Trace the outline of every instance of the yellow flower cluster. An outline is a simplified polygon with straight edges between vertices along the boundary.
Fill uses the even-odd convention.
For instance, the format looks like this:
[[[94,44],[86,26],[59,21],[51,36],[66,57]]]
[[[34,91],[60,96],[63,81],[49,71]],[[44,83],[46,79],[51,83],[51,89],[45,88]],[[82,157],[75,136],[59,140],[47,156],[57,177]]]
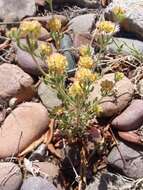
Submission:
[[[80,83],[79,81],[76,81],[70,86],[69,91],[69,95],[73,96],[74,97],[79,96],[80,98],[83,94],[84,93]]]
[[[110,21],[99,21],[98,23],[97,21],[96,28],[97,30],[100,34],[100,32],[104,34],[111,34],[116,33],[119,29],[118,25],[117,25],[114,23]]]
[[[89,69],[91,69],[92,68],[94,63],[92,58],[91,57],[87,55],[88,56],[81,56],[79,60],[78,65],[79,67],[83,67]]]
[[[80,81],[82,83],[88,81],[92,82],[96,80],[96,75],[89,69],[83,68],[79,68],[77,71],[75,76],[76,80]]]
[[[124,14],[125,14],[126,10],[125,12],[125,9],[119,6],[117,6],[113,8],[112,11],[115,15]]]
[[[65,72],[68,65],[68,63],[66,57],[61,54],[57,53],[54,53],[48,57],[47,60],[49,71],[49,72],[53,72],[52,73],[61,75],[65,73],[63,72]]]
[[[88,45],[83,45],[79,48],[79,52],[81,56],[90,56],[91,55],[90,48]]]
[[[41,31],[41,24],[37,21],[23,21],[20,25],[20,34],[23,36],[27,36],[25,35],[31,34],[32,36],[32,37],[37,39],[40,35]]]
[[[52,17],[48,23],[48,26],[51,32],[59,32],[62,26],[61,21],[61,20],[55,17]]]
[[[40,55],[46,56],[44,55],[48,56],[52,54],[52,48],[50,44],[48,43],[49,44],[43,43],[39,45],[39,52],[42,54]]]

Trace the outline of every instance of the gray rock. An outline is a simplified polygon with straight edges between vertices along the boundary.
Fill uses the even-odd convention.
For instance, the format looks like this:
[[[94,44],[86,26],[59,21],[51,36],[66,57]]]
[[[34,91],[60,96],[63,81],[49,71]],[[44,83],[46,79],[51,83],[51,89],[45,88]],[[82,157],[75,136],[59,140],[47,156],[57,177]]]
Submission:
[[[49,182],[45,179],[43,179],[40,177],[29,177],[29,178],[25,180],[20,190],[57,190],[57,189],[53,184]]]
[[[23,86],[25,89],[31,87],[33,83],[33,79],[26,73],[20,68],[18,66],[11,64],[3,63],[5,64],[0,65],[0,98],[5,99],[10,99],[12,97],[17,95],[22,90]]]
[[[110,165],[115,168],[118,169],[127,176],[133,178],[137,179],[138,178],[142,178],[143,176],[143,161],[142,157],[143,151],[138,147],[140,146],[130,146],[121,142],[120,143],[118,146],[123,158],[123,159],[122,159],[120,154],[117,148],[118,147],[114,147],[108,156],[108,161],[109,165]],[[124,159],[124,161],[122,160]]]
[[[143,100],[138,99],[134,99],[136,100],[133,100],[129,106],[118,116],[114,119],[113,119],[112,123],[111,123],[113,127],[118,129],[122,131],[126,131],[135,130],[142,126],[143,124]]]
[[[9,162],[2,162],[4,163],[0,163],[0,189],[3,190],[19,190],[20,186],[22,183],[22,175],[20,169],[16,164]]]
[[[139,0],[112,0],[114,1],[110,4],[109,5],[106,10],[106,16],[109,20],[116,21],[117,21],[117,19],[113,13],[112,9],[119,6],[125,10],[126,10],[125,17],[125,19],[121,22],[121,26],[128,32],[132,32],[137,35],[136,36],[141,38],[142,40],[143,38],[143,1]]]
[[[121,53],[126,55],[130,54],[134,54],[134,50],[138,50],[141,54],[143,51],[143,42],[138,40],[124,38],[120,38],[114,37],[114,41],[110,44],[107,46],[107,50],[112,53]]]
[[[49,120],[48,113],[46,109],[42,104],[38,103],[31,102],[27,102],[22,104],[21,104],[8,115],[3,124],[1,127],[0,140],[0,158],[5,158],[9,156],[16,155],[22,151],[26,148],[34,141],[41,137],[41,135],[47,131],[48,127]]]
[[[102,98],[101,103],[102,109],[103,107],[103,111],[102,115],[108,117],[115,115],[121,112],[128,104],[131,100],[134,93],[134,89],[133,85],[130,80],[126,77],[123,78],[123,79],[117,82],[115,86],[116,92],[116,97],[112,96],[107,96],[103,98]],[[101,91],[101,83],[102,81],[107,80],[114,82],[114,74],[112,73],[102,76],[104,77],[102,78],[96,82],[94,86],[94,90],[91,93],[89,97],[89,101],[93,101],[96,98],[100,99],[102,96]]]
[[[26,16],[31,16],[35,13],[36,9],[35,2],[34,0],[24,0],[26,1],[20,0],[0,0],[0,19],[5,21],[9,21],[9,22],[11,21],[20,20]]]
[[[47,85],[43,82],[39,85],[38,90],[38,94],[40,98],[41,99],[43,104],[50,110],[54,108],[55,107],[60,106],[62,103],[60,99],[58,99],[56,90],[55,90],[48,85]]]
[[[69,30],[71,30],[75,33],[86,33],[91,32],[91,30],[95,22],[96,15],[94,14],[84,14],[86,15],[81,15],[74,18],[70,20],[69,25]]]

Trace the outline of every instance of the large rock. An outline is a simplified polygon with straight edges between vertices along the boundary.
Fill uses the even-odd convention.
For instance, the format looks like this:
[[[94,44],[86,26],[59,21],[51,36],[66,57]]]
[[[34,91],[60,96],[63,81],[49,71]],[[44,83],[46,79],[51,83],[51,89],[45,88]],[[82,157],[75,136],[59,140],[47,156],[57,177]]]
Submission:
[[[133,100],[129,106],[118,116],[113,120],[111,124],[112,124],[113,127],[118,129],[122,131],[128,131],[137,129],[143,125],[143,100],[137,99],[135,100]]]
[[[143,42],[138,40],[124,38],[120,38],[114,37],[114,41],[107,46],[107,50],[111,53],[119,53],[119,52],[126,55],[131,54],[135,53],[134,52],[133,50],[138,50],[141,54],[143,51]]]
[[[38,94],[40,98],[41,99],[43,104],[50,110],[51,110],[55,107],[60,106],[62,104],[61,100],[57,97],[57,93],[55,89],[54,89],[48,85],[47,85],[43,82],[39,85],[38,90]]]
[[[103,98],[102,98],[101,103],[102,109],[103,107],[103,111],[102,115],[107,117],[115,115],[123,110],[128,104],[131,100],[134,93],[134,90],[133,85],[130,80],[126,77],[123,78],[123,79],[117,82],[115,86],[116,92],[116,97],[112,96],[107,96]],[[101,82],[105,80],[108,80],[114,82],[114,76],[115,76],[112,72],[111,74],[107,74],[102,77],[96,84],[95,82],[94,89],[91,93],[89,97],[89,101],[92,101],[96,99],[96,98],[100,99],[102,97],[101,93]]]
[[[116,169],[120,170],[123,173],[127,176],[133,178],[137,179],[138,178],[142,178],[143,176],[143,162],[142,155],[143,151],[137,146],[130,146],[126,144],[120,142],[120,145],[119,143],[118,147],[120,151],[122,153],[120,154],[117,148],[117,147],[114,147],[110,153],[108,157],[108,161],[109,165],[110,165]],[[123,159],[122,157],[121,159],[121,155],[122,154]],[[124,159],[124,162],[123,160]]]
[[[126,10],[125,17],[124,21],[121,22],[121,26],[128,32],[132,32],[137,35],[136,36],[141,38],[142,40],[143,38],[143,1],[139,0],[112,0],[114,1],[110,4],[109,5],[106,10],[106,18],[107,16],[109,20],[116,21],[116,18],[112,11],[114,7],[119,7],[119,6],[125,10]]]
[[[23,150],[28,146],[35,140],[39,138],[48,128],[49,119],[48,114],[48,113],[45,107],[39,103],[28,102],[26,103],[20,104],[17,108],[10,113],[6,119],[1,127],[0,140],[0,158],[4,158],[12,155],[16,155]]]
[[[20,93],[21,90],[22,92],[22,88],[25,88],[25,90],[30,87],[31,87],[33,83],[33,79],[26,73],[20,68],[18,66],[11,64],[3,63],[5,64],[0,65],[0,98],[5,99],[9,99],[14,96],[15,96]],[[24,93],[23,91],[22,93]]]
[[[47,181],[47,180],[40,177],[31,177],[27,179],[26,179],[23,184],[20,190],[57,190],[57,188],[51,183]]]
[[[0,0],[0,19],[6,21],[11,21],[20,20],[26,16],[32,16],[36,11],[35,0],[24,0],[26,1],[20,0]]]
[[[3,190],[19,190],[20,186],[22,183],[22,175],[20,169],[16,164],[9,162],[3,162],[1,163],[0,164],[0,189]]]
[[[96,15],[94,14],[84,14],[86,15],[81,15],[74,18],[70,20],[69,25],[68,23],[69,27],[68,29],[73,31],[75,33],[86,33],[91,32],[91,30],[95,22]]]
[[[47,64],[44,63],[40,58],[36,57],[34,58],[38,61],[37,62],[36,64],[35,62],[30,54],[25,51],[24,51],[21,49],[15,44],[14,44],[16,51],[16,56],[18,64],[24,71],[32,75],[38,76],[42,74],[41,73],[39,66],[40,67],[45,71],[47,71]],[[25,39],[21,39],[21,43],[24,44],[26,44],[26,40]],[[41,41],[38,41],[38,45],[42,43]]]

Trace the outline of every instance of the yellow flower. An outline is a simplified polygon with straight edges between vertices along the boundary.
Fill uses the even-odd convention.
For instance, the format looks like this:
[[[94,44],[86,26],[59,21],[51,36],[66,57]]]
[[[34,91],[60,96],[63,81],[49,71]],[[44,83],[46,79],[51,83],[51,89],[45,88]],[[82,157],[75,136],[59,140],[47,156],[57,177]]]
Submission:
[[[100,33],[103,34],[111,34],[115,33],[119,30],[119,26],[114,23],[110,21],[99,21],[98,23],[97,21],[96,28],[99,33],[100,35]]]
[[[112,11],[114,15],[115,15],[119,22],[120,20],[120,22],[123,21],[125,19],[125,15],[126,11],[125,9],[119,6],[114,6],[116,7],[113,7]]]
[[[83,94],[84,93],[82,88],[79,82],[80,81],[75,81],[69,88],[69,95],[74,96],[72,97],[78,96],[82,96]]]
[[[114,83],[113,82],[106,79],[107,80],[102,81],[101,84],[101,92],[104,94],[112,93],[111,92],[114,86]]]
[[[93,112],[94,112],[97,114],[95,115],[99,117],[103,111],[103,110],[102,106],[98,104],[99,105],[95,105],[93,108]]]
[[[52,49],[51,44],[47,43],[49,44],[43,43],[39,45],[39,50],[42,56],[43,55],[47,55],[48,56],[52,54]]]
[[[112,11],[115,15],[124,14],[126,12],[125,9],[119,6],[117,6],[113,8]]]
[[[37,21],[23,21],[20,25],[20,32],[22,36],[25,36],[31,34],[33,38],[38,38],[41,32],[41,24]]]
[[[78,63],[79,67],[83,67],[89,69],[91,69],[92,68],[94,63],[92,58],[89,56],[81,56]]]
[[[51,72],[55,74],[60,74],[60,75],[64,74],[65,71],[68,65],[68,63],[66,57],[61,54],[57,53],[55,53],[51,55],[47,58],[47,60],[49,71],[50,72]]]
[[[61,26],[61,20],[55,17],[52,17],[48,23],[49,28],[51,32],[59,32],[61,28],[62,24]]]
[[[124,73],[120,72],[116,72],[115,75],[115,80],[116,82],[123,79],[124,77]]]
[[[90,56],[91,54],[90,47],[87,45],[83,45],[79,48],[79,52],[81,56]]]
[[[96,80],[96,75],[93,73],[92,73],[90,69],[83,68],[79,68],[76,73],[75,78],[79,81],[81,82],[90,81],[92,82]]]

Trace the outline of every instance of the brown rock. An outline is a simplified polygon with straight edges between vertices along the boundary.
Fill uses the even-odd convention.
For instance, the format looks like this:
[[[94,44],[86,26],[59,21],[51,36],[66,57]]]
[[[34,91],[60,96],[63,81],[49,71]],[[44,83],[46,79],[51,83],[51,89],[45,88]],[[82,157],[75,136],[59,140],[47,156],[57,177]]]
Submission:
[[[112,125],[113,127],[118,129],[122,131],[125,131],[134,130],[140,127],[143,123],[143,100],[136,99],[138,100],[133,100],[129,106],[118,116],[112,121]]]
[[[20,90],[24,87],[25,89],[30,87],[32,85],[33,81],[33,79],[26,73],[17,66],[16,65],[4,63],[0,67],[0,98],[7,99],[8,99],[18,94],[19,94]]]
[[[22,182],[22,175],[20,169],[16,164],[9,162],[3,162],[1,163],[0,164],[0,189],[3,190],[19,190],[20,186]]]
[[[0,139],[0,158],[4,158],[8,156],[15,155],[16,155],[23,150],[28,146],[35,140],[39,138],[48,128],[49,119],[47,110],[46,109],[43,105],[39,103],[28,102],[26,103],[20,104],[19,106],[8,115],[1,128]]]
[[[88,33],[83,33],[79,34],[75,34],[73,38],[73,44],[75,48],[77,48],[81,46],[82,45],[89,45],[91,41],[92,36]]]
[[[122,111],[128,104],[131,100],[134,93],[134,90],[133,85],[130,80],[126,77],[124,77],[124,78],[116,83],[115,87],[117,91],[116,93],[116,97],[112,96],[107,96],[102,99],[101,104],[101,105],[103,109],[103,116],[109,117],[114,115]],[[107,80],[115,82],[114,81],[114,75],[112,72],[111,74],[107,74],[103,76],[103,78],[97,81],[94,86],[94,90],[91,93],[89,99],[89,101],[93,101],[96,98],[100,99],[102,97],[100,89],[101,89],[101,85],[100,85],[102,81]]]

